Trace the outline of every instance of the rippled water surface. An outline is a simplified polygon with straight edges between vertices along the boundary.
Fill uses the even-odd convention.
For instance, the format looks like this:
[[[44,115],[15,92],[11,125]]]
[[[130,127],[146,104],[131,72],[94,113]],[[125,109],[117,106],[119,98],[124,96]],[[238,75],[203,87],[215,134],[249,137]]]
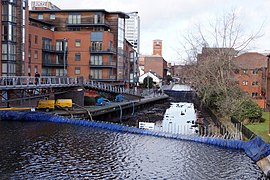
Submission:
[[[58,124],[46,122],[12,122],[0,121],[0,174],[1,179],[90,179],[193,179],[262,179],[262,171],[241,151],[224,149],[203,144],[148,136],[142,135],[118,133],[104,130],[65,124]]]

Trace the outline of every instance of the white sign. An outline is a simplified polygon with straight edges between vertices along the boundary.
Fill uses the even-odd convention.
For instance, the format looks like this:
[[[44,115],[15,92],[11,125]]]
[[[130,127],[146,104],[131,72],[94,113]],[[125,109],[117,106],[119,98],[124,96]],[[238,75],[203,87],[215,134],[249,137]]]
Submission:
[[[47,2],[45,1],[35,1],[33,2],[34,6],[35,7],[47,7]]]
[[[141,129],[154,130],[154,127],[155,123],[141,122],[139,122],[139,128]]]

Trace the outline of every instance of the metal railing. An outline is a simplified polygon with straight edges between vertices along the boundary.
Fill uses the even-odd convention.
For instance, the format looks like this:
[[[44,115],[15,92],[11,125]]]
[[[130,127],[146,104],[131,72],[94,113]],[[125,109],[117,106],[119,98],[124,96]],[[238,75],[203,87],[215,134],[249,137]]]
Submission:
[[[38,88],[59,87],[69,87],[82,86],[95,89],[100,90],[116,93],[123,93],[137,95],[141,95],[129,90],[123,87],[113,85],[92,80],[88,80],[84,79],[68,77],[60,76],[44,76],[40,77],[26,76],[0,76],[0,90],[6,90],[13,89]]]

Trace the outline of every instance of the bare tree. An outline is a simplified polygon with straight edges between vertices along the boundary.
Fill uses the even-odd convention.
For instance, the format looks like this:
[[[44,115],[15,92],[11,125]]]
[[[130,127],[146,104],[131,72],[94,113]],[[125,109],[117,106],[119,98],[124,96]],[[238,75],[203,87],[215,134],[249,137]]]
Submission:
[[[206,29],[200,24],[195,26],[191,32],[184,36],[184,42],[181,43],[187,55],[185,59],[187,64],[193,64],[189,70],[189,77],[191,85],[197,92],[201,99],[201,102],[220,112],[223,116],[230,117],[245,98],[240,91],[239,87],[234,77],[234,72],[237,68],[233,62],[234,57],[241,51],[247,48],[250,43],[262,36],[261,32],[262,26],[258,27],[260,29],[255,33],[250,33],[246,36],[236,15],[235,12],[231,12],[220,18],[215,18]],[[212,47],[208,46],[212,43]]]

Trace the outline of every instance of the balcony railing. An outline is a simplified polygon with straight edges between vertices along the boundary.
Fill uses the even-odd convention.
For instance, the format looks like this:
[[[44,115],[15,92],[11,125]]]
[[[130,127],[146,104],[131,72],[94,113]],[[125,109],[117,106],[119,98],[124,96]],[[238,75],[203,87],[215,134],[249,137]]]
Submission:
[[[62,61],[56,62],[52,60],[43,60],[42,62],[42,66],[47,67],[64,67],[64,62]],[[67,66],[67,61],[65,64],[66,68]]]
[[[106,21],[96,22],[95,23],[94,18],[88,17],[84,17],[80,19],[80,21],[77,20],[76,22],[71,21],[67,20],[66,21],[67,26],[102,26],[108,28],[110,28],[110,24]]]
[[[43,51],[55,53],[64,53],[64,50],[59,48],[54,47],[56,46],[47,45],[43,45],[42,48]],[[68,50],[68,48],[66,48],[66,53]]]
[[[93,47],[89,47],[89,52],[93,54],[116,54],[116,49],[115,48],[101,49],[103,48],[99,49]]]
[[[99,64],[95,64],[95,63],[90,61],[89,63],[90,67],[102,67],[100,68],[105,67],[116,68],[116,62],[103,62]]]
[[[116,80],[116,76],[114,75],[108,75],[110,76],[96,77],[90,77],[90,80],[99,81],[115,81]]]

